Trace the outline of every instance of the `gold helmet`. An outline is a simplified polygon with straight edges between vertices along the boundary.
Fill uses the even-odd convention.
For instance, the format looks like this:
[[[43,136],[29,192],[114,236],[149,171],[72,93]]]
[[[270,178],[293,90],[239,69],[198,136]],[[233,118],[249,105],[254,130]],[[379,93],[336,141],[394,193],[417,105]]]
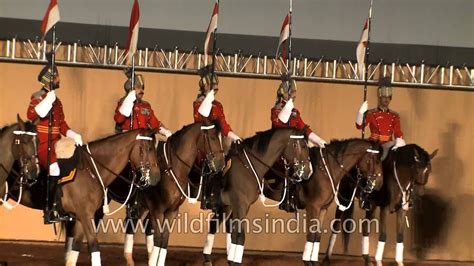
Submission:
[[[212,70],[212,65],[208,65],[198,70],[198,73],[201,78],[199,82],[199,86],[200,88],[204,88],[205,86],[213,84],[217,84],[219,83],[217,75]]]
[[[38,75],[37,80],[41,83],[43,87],[49,87],[51,81],[53,77],[54,76],[58,74],[58,70],[56,66],[52,67],[52,53],[50,52],[46,54],[47,64],[43,68]]]
[[[388,75],[387,77],[383,77],[379,79],[378,86],[378,97],[392,97],[392,92],[393,94],[391,83],[391,79]]]
[[[127,68],[123,70],[128,79],[125,81],[124,85],[124,89],[127,93],[128,92],[133,89],[132,86],[132,70],[131,68]],[[140,74],[135,74],[134,77],[134,86],[144,86],[144,77]]]

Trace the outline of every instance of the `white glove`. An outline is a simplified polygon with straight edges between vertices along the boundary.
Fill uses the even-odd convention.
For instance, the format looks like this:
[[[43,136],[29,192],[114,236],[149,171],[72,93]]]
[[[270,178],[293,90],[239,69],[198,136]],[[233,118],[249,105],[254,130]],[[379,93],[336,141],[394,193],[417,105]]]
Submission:
[[[212,102],[213,102],[215,98],[214,97],[215,94],[214,90],[211,90],[206,96],[204,100],[202,102],[198,110],[198,111],[201,115],[205,117],[209,117],[212,107]]]
[[[282,109],[278,115],[278,119],[284,123],[287,123],[291,115],[291,113],[294,107],[293,100],[294,99],[290,98]]]
[[[56,99],[55,91],[53,90],[51,91],[49,91],[45,97],[35,108],[36,113],[42,118],[44,118],[48,113],[52,107],[53,104]]]
[[[158,132],[162,135],[163,135],[167,138],[169,138],[172,134],[172,132],[166,128],[164,127],[160,127]]]
[[[83,144],[82,138],[80,134],[77,133],[72,130],[69,130],[66,132],[66,136],[70,138],[74,139],[75,142],[77,146],[82,146]]]
[[[321,148],[324,148],[327,142],[321,138],[313,132],[312,131],[308,137],[309,141],[316,145],[317,145]]]
[[[123,115],[127,117],[128,117],[131,115],[134,103],[134,102],[136,99],[136,94],[135,90],[131,90],[127,95],[123,101],[122,104],[119,109],[119,112]]]
[[[364,101],[359,110],[357,114],[357,116],[356,121],[357,125],[361,126],[363,122],[363,118],[365,113],[368,109],[368,102],[366,101]]]
[[[232,139],[233,142],[240,141],[242,141],[242,139],[233,132],[231,130],[227,135],[228,138]]]
[[[396,150],[397,148],[402,147],[406,145],[406,141],[405,143],[404,139],[400,138],[396,138],[395,143],[395,144],[392,148],[392,150]]]

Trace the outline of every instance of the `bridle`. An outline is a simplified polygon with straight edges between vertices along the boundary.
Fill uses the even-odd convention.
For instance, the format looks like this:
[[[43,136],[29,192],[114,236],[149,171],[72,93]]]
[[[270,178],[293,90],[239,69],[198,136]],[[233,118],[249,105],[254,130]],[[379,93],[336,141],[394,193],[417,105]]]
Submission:
[[[214,129],[216,125],[211,125],[207,126],[201,126],[201,130],[203,134],[204,144],[204,151],[200,150],[201,152],[205,154],[205,161],[208,167],[210,172],[209,174],[214,174],[220,171],[222,169],[217,169],[215,161],[216,157],[215,153],[222,153],[223,158],[224,156],[224,152],[221,138],[219,135],[220,150],[216,151],[213,150],[211,144],[209,133],[209,130]]]
[[[31,163],[35,165],[36,173],[36,177],[38,176],[40,169],[37,152],[37,133],[34,132],[17,130],[13,132],[15,136],[13,140],[13,144],[12,151],[17,161],[19,162],[20,166],[20,176],[26,178],[28,184],[32,185],[36,183],[37,179],[30,179],[30,171],[28,167]],[[34,148],[34,152],[31,156],[26,153],[24,145],[28,143],[25,137],[30,137],[28,136],[32,137]],[[13,152],[14,150],[19,152]]]
[[[310,178],[313,172],[311,161],[309,155],[309,150],[303,135],[291,135],[287,147],[292,145],[295,156],[292,161],[289,162],[282,156],[285,166],[285,175],[289,177],[290,169],[293,169],[293,174],[290,179],[295,183],[297,183]],[[306,165],[309,165],[310,169],[310,173],[306,176],[304,176]],[[301,158],[304,151],[306,151],[308,155],[306,158]],[[302,150],[302,145],[304,147]],[[303,145],[300,143],[303,142]]]

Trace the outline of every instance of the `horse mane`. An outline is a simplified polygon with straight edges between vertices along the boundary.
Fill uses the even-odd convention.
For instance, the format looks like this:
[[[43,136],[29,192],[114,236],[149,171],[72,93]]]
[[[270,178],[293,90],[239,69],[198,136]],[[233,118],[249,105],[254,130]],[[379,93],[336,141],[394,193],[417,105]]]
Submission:
[[[169,140],[172,147],[179,147],[181,142],[183,138],[181,137],[184,135],[195,125],[201,123],[190,123],[192,124],[185,125],[179,130],[172,134]]]
[[[269,146],[270,141],[275,133],[279,130],[284,130],[282,129],[290,130],[294,130],[294,128],[274,128],[264,131],[258,132],[253,136],[249,138],[246,138],[243,142],[244,145],[250,148],[251,148],[256,146],[257,150],[257,152],[261,153],[265,153]]]
[[[394,154],[394,159],[397,163],[398,164],[410,165],[414,163],[415,149],[418,153],[419,157],[419,159],[424,167],[425,166],[431,161],[429,153],[419,146],[415,144],[409,144],[402,147],[398,148]]]
[[[104,137],[90,142],[88,143],[91,144],[97,143],[99,142],[111,140],[119,137],[130,132],[131,131],[124,131],[126,132],[117,133],[119,134],[114,134],[107,136]],[[145,129],[140,129],[143,130],[147,130]],[[152,135],[151,137],[153,137]]]
[[[326,145],[334,149],[334,154],[339,155],[344,154],[349,145],[350,144],[356,142],[362,142],[371,144],[374,149],[378,149],[380,151],[380,155],[382,152],[381,147],[379,143],[377,142],[366,139],[352,138],[348,139],[344,139],[340,140],[333,139],[329,144]]]
[[[10,125],[5,125],[4,127],[0,129],[0,136],[3,135],[6,130],[12,126],[16,125],[14,124],[8,124]]]

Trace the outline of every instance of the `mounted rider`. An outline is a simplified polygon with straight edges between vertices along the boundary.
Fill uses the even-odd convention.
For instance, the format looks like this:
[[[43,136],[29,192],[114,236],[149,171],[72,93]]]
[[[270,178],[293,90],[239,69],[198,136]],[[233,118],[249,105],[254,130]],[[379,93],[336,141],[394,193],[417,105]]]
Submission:
[[[282,128],[293,127],[301,130],[305,130],[304,134],[307,138],[309,142],[318,147],[323,148],[325,147],[326,141],[317,135],[309,126],[305,124],[298,109],[294,108],[294,102],[296,99],[297,86],[295,81],[288,75],[282,75],[280,84],[277,90],[276,101],[274,106],[271,110],[271,116],[272,128]],[[287,198],[280,204],[279,208],[291,212],[296,211],[296,207],[294,203],[295,189],[295,185],[290,183],[288,193],[285,194]],[[276,168],[284,169],[282,161],[278,161]]]
[[[40,72],[37,79],[41,85],[41,89],[32,94],[30,102],[27,111],[27,118],[37,124],[38,140],[38,157],[41,168],[49,170],[49,180],[47,189],[50,193],[44,211],[44,223],[47,224],[64,220],[70,218],[62,214],[57,203],[57,197],[56,192],[57,184],[61,174],[54,147],[56,143],[60,140],[61,135],[66,136],[74,140],[77,146],[81,146],[83,143],[81,135],[70,129],[65,119],[62,103],[56,95],[55,91],[60,88],[60,80],[58,70],[56,66],[52,67],[52,53],[47,53],[47,63]],[[50,158],[48,158],[48,147],[49,117],[51,111],[51,143]]]

